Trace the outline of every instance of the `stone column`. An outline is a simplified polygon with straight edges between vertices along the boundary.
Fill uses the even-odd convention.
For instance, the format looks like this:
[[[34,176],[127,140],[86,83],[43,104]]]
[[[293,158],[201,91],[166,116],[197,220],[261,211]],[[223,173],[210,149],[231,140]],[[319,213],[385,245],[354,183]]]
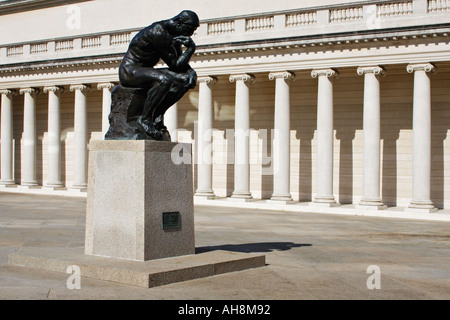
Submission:
[[[102,134],[103,140],[105,135],[109,129],[109,116],[111,109],[111,91],[113,87],[114,89],[114,83],[101,83],[97,85],[97,89],[103,91],[102,106]]]
[[[357,69],[357,73],[364,76],[364,96],[363,129],[363,192],[359,208],[374,209],[386,209],[387,207],[382,202],[380,195],[380,85],[378,77],[384,74],[384,69],[378,66],[362,67]]]
[[[86,92],[89,88],[89,86],[83,85],[72,85],[69,90],[75,93],[75,104],[74,127],[75,142],[74,145],[74,180],[72,188],[76,190],[85,191],[87,187],[87,145],[88,141],[87,132],[87,105]]]
[[[63,184],[61,181],[61,127],[60,104],[60,94],[65,89],[55,86],[50,86],[48,87],[44,87],[44,93],[48,93],[48,146],[47,150],[48,158],[48,176],[46,188],[55,189],[62,188]]]
[[[429,73],[435,71],[435,65],[428,63],[422,64],[411,64],[407,66],[407,71],[414,74],[413,120],[413,175],[412,198],[408,211],[433,212],[437,211],[431,200],[431,89]]]
[[[198,124],[197,150],[198,154],[197,160],[198,164],[198,183],[195,198],[212,199],[215,197],[212,187],[212,129],[213,113],[212,86],[217,82],[217,78],[207,76],[198,78],[199,88]]]
[[[312,205],[333,206],[338,205],[333,194],[333,155],[334,150],[333,146],[334,142],[333,111],[333,78],[338,77],[338,71],[331,69],[323,69],[319,70],[313,70],[311,74],[313,78],[318,78],[317,137],[317,165],[316,169],[317,173],[316,188],[317,188],[316,195],[313,201]]]
[[[11,90],[0,90],[1,100],[1,175],[0,186],[14,186],[15,182],[13,174],[14,159],[13,150],[13,96],[14,92]]]
[[[249,82],[254,82],[255,80],[254,75],[244,74],[237,75],[231,75],[229,79],[232,82],[236,82],[235,111],[235,153],[234,176],[234,191],[231,198],[235,200],[247,201],[253,198],[250,192],[250,178],[249,155],[249,141],[250,119],[250,107]]]
[[[164,122],[170,134],[172,143],[173,142],[177,142],[178,141],[177,137],[178,123],[178,108],[177,104],[174,104],[167,110],[164,116]]]
[[[293,201],[290,191],[290,87],[289,89],[290,81],[295,79],[295,74],[287,71],[282,72],[269,73],[269,80],[276,80],[275,87],[275,104],[274,127],[274,138],[272,151],[273,166],[274,170],[273,175],[273,194],[270,201],[278,203],[288,203]]]
[[[38,184],[36,178],[36,146],[37,142],[36,127],[36,94],[39,90],[32,88],[20,89],[20,94],[24,94],[24,124],[22,144],[22,181],[21,185],[28,188],[37,186]]]

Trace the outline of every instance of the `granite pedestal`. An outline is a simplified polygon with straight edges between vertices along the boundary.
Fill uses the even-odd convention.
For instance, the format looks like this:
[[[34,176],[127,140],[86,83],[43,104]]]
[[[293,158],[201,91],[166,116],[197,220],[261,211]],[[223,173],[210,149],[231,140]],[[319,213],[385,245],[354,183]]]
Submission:
[[[194,254],[195,248],[192,169],[192,164],[175,164],[172,160],[172,152],[177,143],[162,141],[139,140],[141,141],[92,141],[89,148],[89,186],[87,204],[85,254],[123,259],[143,261]],[[191,145],[187,144],[182,149],[186,152],[191,151]]]

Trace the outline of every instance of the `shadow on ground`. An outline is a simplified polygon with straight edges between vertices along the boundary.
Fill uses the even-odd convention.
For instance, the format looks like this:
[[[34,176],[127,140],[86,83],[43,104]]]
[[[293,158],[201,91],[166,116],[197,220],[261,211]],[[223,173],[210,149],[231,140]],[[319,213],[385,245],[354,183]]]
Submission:
[[[290,242],[266,242],[262,243],[258,243],[236,244],[228,244],[216,246],[210,246],[200,247],[196,248],[196,253],[201,253],[218,250],[219,250],[248,253],[264,252],[281,251],[285,251],[294,248],[308,246],[312,246],[312,244],[298,244]]]

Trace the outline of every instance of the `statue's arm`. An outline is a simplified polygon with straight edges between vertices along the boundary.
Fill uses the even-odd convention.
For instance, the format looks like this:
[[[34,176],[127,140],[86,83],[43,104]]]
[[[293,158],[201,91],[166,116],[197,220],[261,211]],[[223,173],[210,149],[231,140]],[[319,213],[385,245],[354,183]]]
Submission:
[[[194,42],[191,37],[185,36],[179,36],[174,38],[174,40],[185,46],[187,48],[181,55],[178,59],[177,62],[177,66],[178,68],[187,69],[191,69],[188,63],[194,52],[195,52],[196,46]]]
[[[196,47],[194,41],[189,37],[181,36],[173,38],[161,27],[156,27],[149,30],[147,36],[148,40],[152,43],[154,47],[158,50],[162,60],[167,64],[170,69],[176,72],[186,72],[187,69],[189,69],[189,61],[195,51]],[[188,48],[180,54],[181,48],[176,48],[175,46],[180,46],[181,43]],[[173,40],[179,43],[174,45]]]

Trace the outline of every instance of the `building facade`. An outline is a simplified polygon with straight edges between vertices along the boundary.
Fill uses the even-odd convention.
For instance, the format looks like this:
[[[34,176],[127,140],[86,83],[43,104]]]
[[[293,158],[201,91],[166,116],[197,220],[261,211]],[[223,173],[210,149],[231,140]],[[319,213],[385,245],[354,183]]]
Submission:
[[[198,85],[166,113],[165,120],[174,140],[194,144],[194,185],[197,201],[226,199],[242,202],[262,200],[283,206],[299,203],[322,207],[354,206],[361,209],[383,209],[390,207],[427,213],[450,208],[450,0],[341,1],[333,0],[309,1],[189,1],[189,7],[181,0],[151,1],[140,0],[50,1],[27,0],[23,1],[0,1],[0,29],[5,30],[0,37],[1,157],[0,192],[41,192],[72,195],[85,193],[87,186],[88,145],[92,139],[102,139],[107,130],[112,88],[118,81],[118,67],[132,37],[142,28],[155,21],[172,17],[184,9],[194,10],[202,21],[193,38],[198,48],[190,64],[198,72]]]

